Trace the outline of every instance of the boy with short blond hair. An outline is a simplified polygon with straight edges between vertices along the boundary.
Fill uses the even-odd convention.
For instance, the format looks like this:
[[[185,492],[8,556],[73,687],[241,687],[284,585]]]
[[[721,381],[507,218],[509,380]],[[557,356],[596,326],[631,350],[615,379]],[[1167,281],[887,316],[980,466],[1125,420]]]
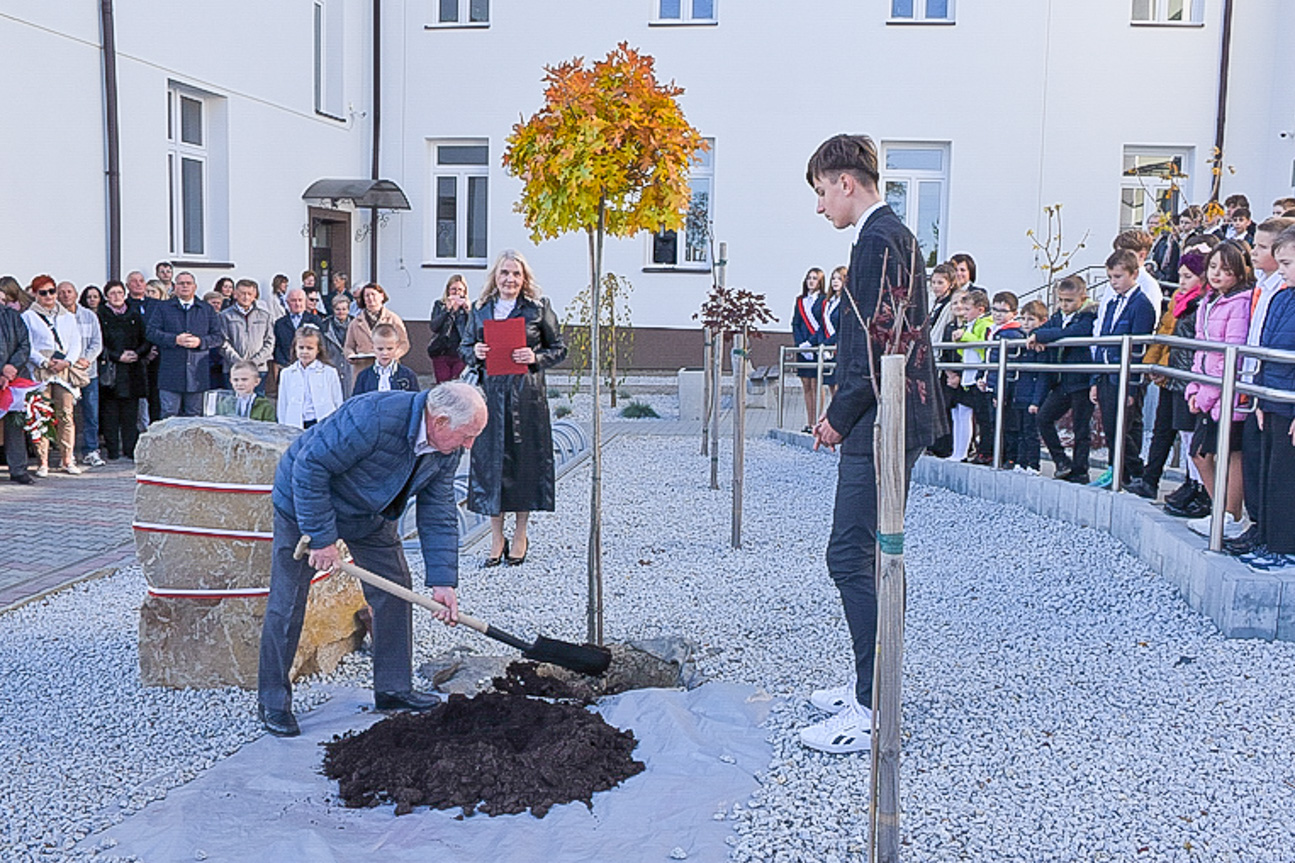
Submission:
[[[400,344],[400,334],[392,324],[381,323],[372,330],[372,341],[375,358],[374,364],[360,372],[356,379],[352,395],[357,395],[377,391],[384,392],[393,390],[410,391],[418,391],[420,387],[417,377],[413,372],[399,363],[397,358]]]

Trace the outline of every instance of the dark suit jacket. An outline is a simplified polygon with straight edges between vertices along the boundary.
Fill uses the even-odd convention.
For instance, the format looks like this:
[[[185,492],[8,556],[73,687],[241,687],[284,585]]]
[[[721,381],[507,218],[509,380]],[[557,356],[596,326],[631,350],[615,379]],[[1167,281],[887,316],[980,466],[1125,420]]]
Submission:
[[[184,393],[204,392],[211,388],[210,357],[212,349],[217,349],[224,343],[224,335],[215,310],[207,303],[196,297],[186,312],[178,298],[174,297],[157,305],[145,322],[147,340],[157,346],[159,351],[158,389]],[[175,340],[182,332],[199,337],[200,345],[196,348],[179,347]]]
[[[286,314],[275,322],[274,328],[275,344],[273,360],[281,368],[290,365],[296,359],[291,354],[291,345],[297,329],[292,324],[291,314]],[[301,324],[311,323],[322,329],[322,318],[308,310],[302,315]]]
[[[877,404],[872,380],[866,324],[875,314],[883,285],[907,294],[906,320],[914,333],[907,364],[906,443],[908,448],[927,446],[948,431],[948,421],[937,385],[928,321],[924,261],[916,239],[890,207],[884,205],[872,213],[862,226],[850,258],[848,280],[841,305],[836,374],[838,390],[826,413],[830,426],[845,437],[841,450],[844,455],[873,455],[873,426]],[[878,384],[883,345],[874,343],[873,355]]]
[[[1151,302],[1140,289],[1135,287],[1129,294],[1119,316],[1108,323],[1104,318],[1117,299],[1113,297],[1108,301],[1110,305],[1102,310],[1098,336],[1147,335],[1155,331],[1158,315]],[[1120,360],[1120,347],[1115,345],[1101,345],[1093,350],[1095,361],[1118,364]],[[1133,345],[1133,361],[1137,363],[1145,349],[1144,345]],[[1090,384],[1095,386],[1103,376],[1096,374],[1091,377]],[[1118,374],[1104,376],[1111,383],[1118,383]],[[1140,377],[1136,375],[1130,383],[1134,386],[1141,384]]]
[[[392,390],[409,391],[418,391],[420,387],[416,374],[402,364],[398,364],[392,375],[391,386]],[[364,393],[378,391],[378,378],[377,367],[376,363],[361,371],[357,376],[354,384],[353,395],[359,395]]]

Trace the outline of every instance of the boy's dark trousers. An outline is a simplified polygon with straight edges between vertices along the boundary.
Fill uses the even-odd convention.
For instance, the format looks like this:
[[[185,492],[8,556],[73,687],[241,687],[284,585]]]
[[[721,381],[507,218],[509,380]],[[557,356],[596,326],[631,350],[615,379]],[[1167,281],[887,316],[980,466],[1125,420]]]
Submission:
[[[1141,457],[1142,425],[1141,416],[1145,392],[1142,386],[1129,385],[1127,394],[1132,403],[1126,407],[1124,419],[1124,458],[1121,484],[1127,484],[1131,479],[1141,477],[1143,472],[1143,463]],[[1118,383],[1110,380],[1109,376],[1103,375],[1097,385],[1102,424],[1108,448],[1108,459],[1113,460],[1115,453],[1115,442],[1121,430],[1117,428],[1118,410]]]
[[[1006,414],[1013,417],[1017,425],[1015,459],[1017,465],[1038,470],[1040,465],[1040,451],[1039,428],[1037,420],[1037,414],[1030,413],[1028,407],[1011,407]]]
[[[1067,392],[1059,387],[1049,393],[1037,415],[1037,422],[1041,438],[1047,447],[1058,472],[1070,469],[1080,472],[1087,472],[1089,468],[1090,428],[1093,409],[1087,388]],[[1074,435],[1073,455],[1067,458],[1055,425],[1067,412],[1071,412]]]
[[[974,449],[978,455],[992,457],[995,429],[994,418],[993,397],[991,393],[981,391],[976,385],[964,391],[967,397],[965,403],[972,408],[978,439]]]
[[[1289,517],[1264,517],[1268,514],[1288,514],[1295,510],[1295,450],[1290,437],[1291,418],[1265,412],[1260,451],[1260,474],[1262,481],[1259,510],[1260,514],[1258,541],[1274,553],[1295,554],[1295,532],[1292,528],[1293,522]]]

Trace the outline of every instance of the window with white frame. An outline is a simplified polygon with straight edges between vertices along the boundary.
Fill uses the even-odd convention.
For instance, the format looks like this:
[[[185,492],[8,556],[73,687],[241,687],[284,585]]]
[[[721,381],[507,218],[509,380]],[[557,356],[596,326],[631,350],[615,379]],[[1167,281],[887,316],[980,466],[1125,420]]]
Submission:
[[[1191,151],[1186,148],[1158,148],[1125,146],[1123,153],[1123,164],[1121,180],[1119,228],[1123,230],[1134,227],[1145,227],[1150,216],[1158,211],[1168,214],[1176,213],[1191,191],[1185,186],[1190,179],[1184,168],[1190,163]]]
[[[890,0],[890,21],[895,22],[921,22],[926,21],[940,23],[952,23],[954,19],[954,8],[955,0]]]
[[[714,139],[706,139],[710,149],[696,153],[689,178],[690,202],[685,226],[682,231],[667,230],[653,233],[649,240],[649,267],[686,269],[710,269],[710,246],[708,236],[714,212]]]
[[[434,26],[489,26],[489,0],[433,0],[435,15]]]
[[[944,259],[945,229],[949,180],[949,145],[945,143],[896,143],[883,143],[880,161],[881,185],[885,201],[905,223],[918,239],[928,268]]]
[[[428,241],[430,260],[436,263],[485,264],[488,252],[488,194],[489,150],[488,141],[482,140],[449,140],[432,142],[431,198],[433,210]]]
[[[708,24],[717,23],[717,0],[653,0],[655,16],[652,23],[667,24],[700,23]]]
[[[343,89],[343,8],[341,0],[313,0],[314,78],[314,108],[316,112],[335,118],[342,118],[344,110]]]
[[[172,86],[168,92],[168,111],[167,115],[168,145],[167,161],[169,186],[170,236],[169,248],[172,255],[205,256],[207,252],[206,233],[207,168],[208,164],[207,112],[204,98],[195,92]]]
[[[1204,0],[1132,0],[1132,22],[1136,24],[1199,24],[1203,22]]]

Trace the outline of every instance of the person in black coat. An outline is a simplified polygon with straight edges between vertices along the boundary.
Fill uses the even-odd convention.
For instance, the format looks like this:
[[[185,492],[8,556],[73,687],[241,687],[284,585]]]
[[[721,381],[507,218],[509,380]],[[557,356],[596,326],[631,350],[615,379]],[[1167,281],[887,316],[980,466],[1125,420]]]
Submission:
[[[99,360],[101,426],[103,430],[107,459],[113,462],[123,455],[133,460],[138,434],[137,424],[139,399],[147,394],[147,376],[144,358],[148,356],[151,346],[146,337],[143,316],[139,308],[128,302],[122,282],[111,280],[104,285],[105,300],[97,309],[103,336],[103,348]]]
[[[159,348],[158,384],[162,419],[174,416],[201,416],[203,395],[210,388],[210,352],[224,343],[224,335],[217,314],[209,303],[196,298],[197,283],[191,273],[181,272],[174,277],[174,297],[163,302],[151,313],[146,322],[146,338]]]
[[[541,297],[532,271],[520,252],[505,250],[489,272],[479,300],[473,310],[461,346],[461,359],[479,371],[489,410],[489,423],[472,448],[468,501],[468,510],[491,516],[492,544],[486,566],[498,565],[504,557],[511,566],[523,563],[528,551],[527,525],[530,512],[555,510],[553,446],[544,370],[562,361],[568,353],[555,315],[547,299]],[[527,366],[525,373],[497,376],[486,373],[486,358],[490,349],[483,336],[486,321],[521,318],[525,325],[525,346],[512,351],[512,361]],[[510,551],[503,534],[503,516],[507,511],[516,513],[516,524]]]
[[[1055,478],[1086,485],[1089,480],[1090,425],[1094,406],[1089,397],[1091,376],[1084,372],[1061,372],[1037,415],[1040,434],[1054,462]],[[1087,299],[1087,284],[1080,275],[1062,279],[1057,288],[1059,308],[1043,326],[1033,330],[1026,345],[1039,352],[1047,351],[1047,360],[1064,364],[1087,364],[1093,361],[1089,346],[1066,346],[1048,350],[1047,345],[1063,338],[1092,337],[1097,316],[1096,305]],[[1067,458],[1055,425],[1067,412],[1071,412],[1074,437],[1072,456]]]
[[[870,137],[840,134],[821,144],[808,163],[806,178],[818,197],[817,210],[838,229],[860,227],[851,255],[842,303],[835,369],[837,392],[813,431],[816,446],[841,447],[832,527],[826,555],[827,568],[838,590],[852,642],[854,679],[840,686],[814,692],[810,702],[836,715],[800,731],[802,744],[831,753],[855,752],[870,747],[872,690],[877,622],[876,547],[878,540],[878,473],[873,454],[873,433],[882,355],[896,347],[906,353],[905,489],[918,455],[947,429],[946,415],[939,397],[928,323],[924,260],[916,239],[878,192],[877,150]]]
[[[29,331],[20,314],[0,301],[0,383],[7,387],[13,379],[18,378],[30,359],[30,336]],[[35,483],[28,469],[27,435],[24,428],[26,415],[22,410],[5,413],[3,418],[6,462],[9,470],[9,477],[12,482],[27,485]]]
[[[465,366],[459,352],[463,334],[467,330],[470,311],[467,284],[461,275],[455,274],[447,282],[443,296],[434,303],[429,319],[431,338],[427,347],[427,352],[432,361],[435,378],[438,383],[457,378]]]

